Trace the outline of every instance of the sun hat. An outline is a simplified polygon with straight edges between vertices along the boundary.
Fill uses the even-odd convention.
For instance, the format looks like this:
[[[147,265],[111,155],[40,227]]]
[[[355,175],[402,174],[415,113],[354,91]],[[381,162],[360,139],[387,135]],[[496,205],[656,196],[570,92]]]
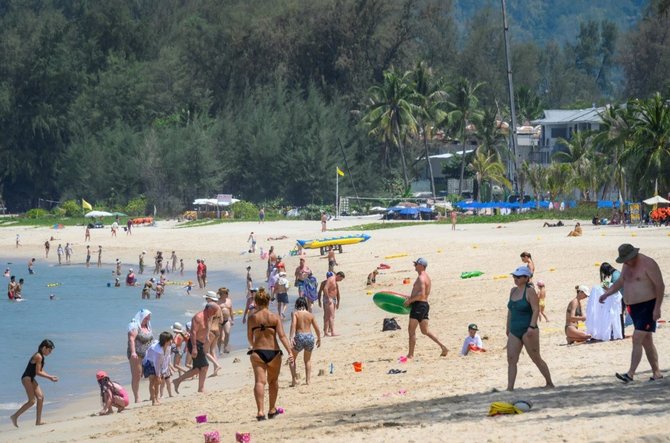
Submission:
[[[521,276],[532,277],[532,274],[530,270],[527,266],[518,266],[511,274],[514,276]]]
[[[423,267],[427,267],[428,263],[426,259],[422,258],[419,258],[413,262],[416,266],[416,264],[423,266]]]
[[[174,322],[171,328],[172,329],[174,333],[175,332],[179,333],[184,332],[184,330],[182,324],[179,322]]]
[[[589,295],[590,291],[590,287],[586,285],[582,284],[577,287],[577,291],[581,291],[583,292],[587,295]]]
[[[104,371],[101,370],[96,373],[96,379],[99,381],[105,378],[108,378],[108,374]]]
[[[619,255],[616,259],[616,263],[624,263],[634,258],[638,255],[639,249],[634,247],[630,244],[621,244],[618,249]]]
[[[212,291],[207,291],[207,294],[203,296],[203,298],[213,300],[219,300],[219,296],[216,292]]]
[[[472,323],[473,324],[469,324],[468,327],[469,331],[471,329],[477,331],[478,331],[478,328],[476,324]]]

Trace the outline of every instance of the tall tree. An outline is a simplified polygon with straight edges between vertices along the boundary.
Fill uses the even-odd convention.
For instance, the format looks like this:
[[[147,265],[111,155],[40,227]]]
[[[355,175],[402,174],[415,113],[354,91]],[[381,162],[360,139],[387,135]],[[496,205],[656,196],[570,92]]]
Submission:
[[[404,146],[407,135],[416,133],[418,108],[414,103],[415,97],[411,82],[411,72],[401,73],[393,69],[384,72],[382,84],[372,86],[369,91],[369,95],[366,113],[363,118],[363,122],[369,127],[370,134],[382,140],[385,147],[384,156],[385,162],[388,166],[389,160],[390,146],[398,149],[401,163],[405,187],[409,188],[410,184]]]
[[[433,138],[436,129],[444,123],[448,116],[444,108],[448,97],[447,91],[443,89],[441,83],[435,79],[431,68],[424,62],[419,62],[412,72],[413,85],[415,98],[417,105],[417,113],[416,118],[418,126],[420,129],[424,150],[424,154],[430,179],[433,198],[436,198],[436,193],[434,175],[430,161],[429,146],[428,140]]]
[[[458,193],[460,198],[462,192],[464,175],[466,163],[466,135],[468,123],[476,126],[481,121],[482,113],[479,107],[479,102],[477,92],[483,85],[482,83],[472,84],[468,79],[459,79],[451,89],[451,94],[449,102],[450,111],[449,114],[449,121],[455,134],[458,134],[459,140],[462,146],[461,159],[461,169],[460,173]]]
[[[504,166],[497,157],[496,153],[494,153],[487,155],[481,152],[477,152],[468,167],[474,174],[477,185],[477,194],[474,196],[475,200],[480,201],[482,189],[482,184],[486,182],[491,183],[499,183],[511,190],[511,183],[505,176],[505,168]]]

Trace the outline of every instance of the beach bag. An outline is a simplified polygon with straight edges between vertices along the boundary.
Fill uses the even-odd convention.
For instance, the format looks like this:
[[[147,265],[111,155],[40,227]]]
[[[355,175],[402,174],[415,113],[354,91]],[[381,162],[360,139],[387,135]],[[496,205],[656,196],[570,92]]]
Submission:
[[[383,321],[383,326],[382,331],[389,331],[398,330],[402,328],[398,325],[398,324],[395,318],[385,318]]]
[[[317,280],[314,276],[310,276],[304,280],[302,286],[302,294],[307,298],[313,302],[317,300],[318,289],[317,288],[318,284]]]

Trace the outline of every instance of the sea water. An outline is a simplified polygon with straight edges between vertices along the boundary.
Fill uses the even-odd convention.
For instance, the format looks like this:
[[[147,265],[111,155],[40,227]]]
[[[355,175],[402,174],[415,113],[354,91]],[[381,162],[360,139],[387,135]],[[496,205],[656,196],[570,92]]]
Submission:
[[[118,381],[129,389],[130,373],[126,352],[128,323],[141,308],[150,309],[154,339],[163,331],[169,331],[172,324],[178,320],[183,325],[204,306],[203,291],[195,287],[190,297],[181,285],[168,285],[162,299],[158,299],[141,300],[141,287],[131,287],[124,285],[126,267],[120,277],[122,287],[115,287],[112,267],[87,267],[80,265],[54,265],[37,262],[34,275],[28,275],[27,260],[1,260],[17,279],[25,278],[22,303],[9,301],[5,290],[0,302],[0,330],[4,345],[3,354],[4,358],[0,366],[0,418],[9,417],[27,398],[20,380],[27,363],[43,339],[51,339],[55,345],[55,351],[45,359],[45,372],[60,377],[56,384],[42,377],[37,377],[50,408],[58,408],[65,400],[75,399],[98,390],[95,374],[98,370],[105,370],[113,380]],[[244,309],[244,279],[221,272],[209,272],[209,286],[213,289],[223,286],[230,288],[234,310]],[[230,344],[233,350],[246,347],[246,330],[240,321],[236,321],[231,334]],[[197,280],[190,275],[168,274],[168,279],[178,281]],[[149,273],[137,275],[140,285],[153,276]],[[3,277],[0,281],[6,286],[10,279]]]

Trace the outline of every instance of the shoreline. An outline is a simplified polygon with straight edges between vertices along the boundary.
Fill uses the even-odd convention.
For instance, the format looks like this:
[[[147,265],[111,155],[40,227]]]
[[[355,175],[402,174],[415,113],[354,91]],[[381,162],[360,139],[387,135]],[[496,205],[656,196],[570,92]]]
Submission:
[[[205,395],[196,394],[196,381],[183,383],[182,394],[158,407],[139,407],[102,418],[71,414],[60,421],[46,409],[44,419],[53,423],[40,427],[32,426],[30,412],[23,416],[21,429],[8,431],[6,437],[15,441],[85,441],[93,438],[119,442],[151,440],[201,442],[203,432],[218,430],[227,442],[238,432],[250,432],[253,441],[334,441],[351,440],[388,441],[403,432],[415,440],[440,441],[443,434],[456,441],[540,439],[550,441],[594,441],[619,441],[642,437],[667,439],[667,393],[670,378],[654,383],[637,382],[624,387],[612,375],[627,366],[630,356],[630,339],[583,346],[566,346],[561,325],[576,284],[596,284],[599,263],[614,260],[619,243],[631,242],[658,262],[662,270],[670,268],[670,254],[667,249],[668,228],[584,227],[584,237],[566,238],[571,227],[541,229],[544,219],[501,225],[459,225],[454,233],[449,225],[428,225],[373,231],[371,241],[348,247],[336,257],[347,277],[341,284],[343,305],[335,321],[340,337],[326,338],[312,356],[313,384],[289,389],[290,371],[282,365],[278,405],[287,411],[272,422],[256,422],[252,372],[246,356],[225,358],[220,379],[207,379]],[[506,384],[505,329],[506,303],[511,283],[509,272],[520,264],[518,256],[523,249],[531,251],[537,267],[535,274],[546,282],[548,293],[547,312],[551,322],[541,324],[542,355],[548,363],[557,389],[544,390],[540,374],[524,353],[521,357],[516,392],[502,392]],[[268,222],[197,228],[153,231],[146,244],[186,245],[206,256],[210,269],[225,268],[226,263],[239,275],[249,262],[256,280],[260,280],[263,262],[239,253],[250,230],[258,231],[259,245],[276,244],[284,251],[297,238],[340,235],[335,228],[324,234],[318,232],[318,222]],[[429,326],[451,350],[447,358],[439,358],[439,347],[419,334],[415,362],[402,364],[397,359],[407,351],[407,316],[395,316],[402,330],[381,333],[382,319],[392,317],[371,304],[369,291],[390,290],[405,293],[411,289],[402,279],[415,277],[410,262],[420,256],[427,258],[433,283]],[[535,404],[532,412],[518,416],[486,417],[490,402],[529,399]],[[458,354],[468,323],[478,323],[488,353],[459,358]],[[668,361],[662,350],[670,346],[670,327],[663,325],[653,337],[659,350],[662,371],[667,371]],[[313,251],[308,251],[307,263],[321,277],[328,264]],[[365,288],[365,276],[383,262],[392,267],[379,273],[376,288]],[[7,228],[0,229],[0,244],[12,244],[15,231]],[[460,280],[460,272],[481,269],[483,276]],[[649,369],[644,358],[636,379],[647,380]],[[282,234],[292,237],[284,241],[268,243],[265,238]],[[207,413],[209,423],[198,426],[193,417]],[[363,371],[355,374],[350,363],[363,361]],[[296,257],[286,257],[288,272],[295,268]],[[619,413],[625,413],[627,426],[621,429]],[[408,372],[389,376],[389,369],[402,369]],[[321,311],[315,311],[318,324],[322,325]],[[128,255],[139,247],[123,247]],[[289,295],[295,301],[295,289]]]

